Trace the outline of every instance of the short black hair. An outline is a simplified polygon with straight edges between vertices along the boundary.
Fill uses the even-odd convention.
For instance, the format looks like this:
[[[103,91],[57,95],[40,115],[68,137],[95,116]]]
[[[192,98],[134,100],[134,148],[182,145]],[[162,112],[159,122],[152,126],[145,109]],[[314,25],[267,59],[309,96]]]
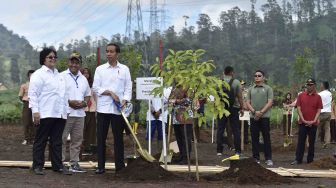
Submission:
[[[54,56],[57,56],[57,53],[55,49],[51,48],[43,48],[43,49],[40,53],[40,60],[39,58],[40,62],[40,65],[44,65],[45,60],[48,55],[52,52],[56,55]]]
[[[27,75],[28,78],[29,76],[29,75],[35,72],[35,70],[28,70]]]
[[[260,72],[264,77],[265,75],[265,73],[261,70],[256,70],[255,73]]]
[[[322,81],[322,86],[323,84],[324,89],[328,90],[329,88],[329,82],[327,81]]]
[[[224,74],[227,75],[233,72],[234,71],[233,67],[229,66],[226,66],[224,70]]]
[[[120,51],[120,46],[118,44],[114,43],[111,43],[107,44],[106,48],[109,46],[115,46],[116,52],[119,54],[121,50]]]

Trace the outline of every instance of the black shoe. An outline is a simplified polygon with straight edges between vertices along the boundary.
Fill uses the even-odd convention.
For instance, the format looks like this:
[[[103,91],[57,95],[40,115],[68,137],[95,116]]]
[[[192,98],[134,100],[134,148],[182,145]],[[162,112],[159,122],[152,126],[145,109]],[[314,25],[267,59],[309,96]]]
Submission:
[[[303,163],[301,162],[300,162],[296,160],[295,160],[290,164],[293,165],[297,165]]]
[[[105,173],[105,170],[103,169],[96,169],[95,174],[101,174]]]
[[[45,175],[45,174],[42,169],[43,168],[36,168],[34,170],[33,168],[33,172],[36,174],[34,175]]]
[[[182,165],[187,165],[188,163],[188,161],[186,160],[182,160],[177,164]]]
[[[66,175],[72,175],[72,171],[71,173],[68,168],[65,166],[64,165],[62,169],[53,169],[54,172],[58,172],[63,174]]]
[[[174,164],[181,162],[183,158],[181,157],[176,157],[178,158],[173,158],[172,161],[172,163],[176,163]]]

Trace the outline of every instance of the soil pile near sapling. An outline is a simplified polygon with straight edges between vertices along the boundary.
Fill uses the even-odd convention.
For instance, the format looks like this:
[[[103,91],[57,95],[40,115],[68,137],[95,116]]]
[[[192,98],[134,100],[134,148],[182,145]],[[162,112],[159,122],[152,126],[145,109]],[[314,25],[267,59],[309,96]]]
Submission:
[[[116,177],[119,179],[130,181],[164,181],[176,180],[180,180],[181,178],[174,174],[162,168],[158,162],[148,162],[140,157],[135,160],[129,163],[126,167],[116,174]]]
[[[209,181],[223,181],[232,183],[243,184],[255,184],[259,185],[280,184],[288,184],[292,182],[292,180],[285,177],[279,175],[267,169],[256,163],[253,158],[249,158],[236,161],[230,161],[231,165],[229,169],[211,176],[203,177]]]
[[[336,169],[336,158],[332,157],[327,157],[320,159],[313,162],[308,165],[310,166],[317,169]]]

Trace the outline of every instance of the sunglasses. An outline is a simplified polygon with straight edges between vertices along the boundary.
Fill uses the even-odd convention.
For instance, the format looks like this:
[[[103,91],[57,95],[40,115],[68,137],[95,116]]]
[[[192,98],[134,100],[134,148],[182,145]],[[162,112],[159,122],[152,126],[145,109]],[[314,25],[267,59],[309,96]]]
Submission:
[[[314,84],[307,84],[307,86],[312,86],[316,84]]]
[[[45,58],[53,60],[58,58],[56,57],[58,56],[48,56]]]
[[[254,75],[254,77],[262,77],[262,75],[261,74],[258,74]]]

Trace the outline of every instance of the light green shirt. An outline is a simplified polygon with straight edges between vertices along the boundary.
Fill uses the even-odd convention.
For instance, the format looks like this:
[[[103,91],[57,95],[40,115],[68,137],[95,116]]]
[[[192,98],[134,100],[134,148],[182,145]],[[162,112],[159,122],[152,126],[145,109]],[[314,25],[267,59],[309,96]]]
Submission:
[[[273,91],[271,87],[265,84],[259,85],[261,86],[254,85],[248,89],[248,92],[247,99],[251,101],[251,105],[255,111],[260,111],[267,103],[269,99],[273,99]],[[269,108],[262,116],[262,118],[269,118],[271,114],[271,110]],[[253,117],[254,117],[253,113],[252,116]]]
[[[238,108],[240,108],[240,104],[238,98],[238,94],[241,88],[241,85],[239,80],[235,79],[232,81],[231,88],[229,88],[234,90],[235,99],[235,103],[234,101],[233,107]],[[224,81],[225,81],[229,84],[230,81],[232,77],[230,76],[225,76],[224,74],[224,79],[223,77]]]

